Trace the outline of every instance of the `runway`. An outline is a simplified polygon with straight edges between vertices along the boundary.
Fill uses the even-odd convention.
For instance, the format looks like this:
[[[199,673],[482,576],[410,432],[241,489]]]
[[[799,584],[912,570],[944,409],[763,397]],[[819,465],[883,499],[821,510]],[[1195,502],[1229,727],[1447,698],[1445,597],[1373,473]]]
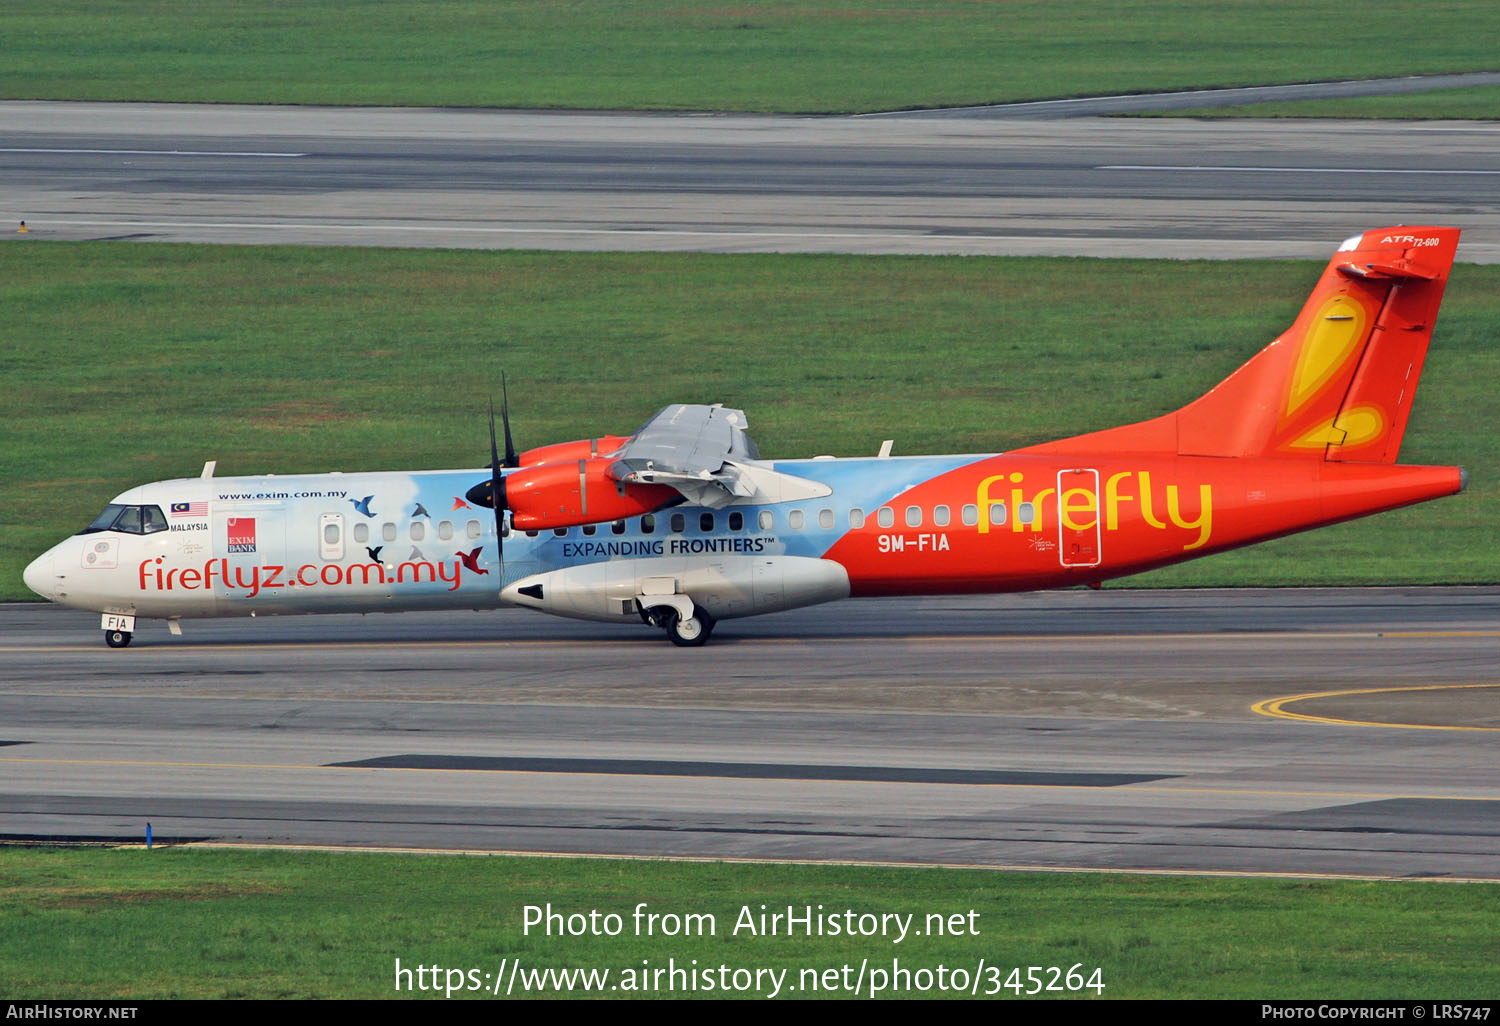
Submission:
[[[829,118],[766,116],[617,115],[451,110],[276,108],[193,105],[5,102],[0,111],[0,223],[27,221],[28,234],[0,234],[9,242],[72,239],[544,249],[993,254],[1176,257],[1326,257],[1332,246],[1358,230],[1391,224],[1455,224],[1465,229],[1460,261],[1500,261],[1500,124],[1467,122],[1199,121],[1080,118],[1048,120],[929,116]]]
[[[676,650],[651,631],[548,619],[525,611],[189,622],[181,639],[143,625],[131,649],[106,650],[93,616],[36,605],[0,606],[0,830],[8,837],[139,840],[149,820],[158,840],[1030,867],[1500,879],[1500,712],[1500,588],[1177,592],[1113,590],[952,599],[856,601],[725,624],[704,650]]]

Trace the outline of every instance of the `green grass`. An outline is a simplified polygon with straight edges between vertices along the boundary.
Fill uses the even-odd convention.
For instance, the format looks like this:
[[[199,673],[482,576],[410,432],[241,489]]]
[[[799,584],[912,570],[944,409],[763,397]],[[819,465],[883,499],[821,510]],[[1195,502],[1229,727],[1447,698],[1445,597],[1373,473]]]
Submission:
[[[1414,94],[1253,104],[1145,114],[1138,116],[1286,118],[1360,118],[1492,120],[1500,119],[1500,85],[1468,88],[1436,90]]]
[[[6,98],[221,102],[829,112],[972,104],[1068,96],[1494,69],[1500,8],[1489,0],[1455,0],[1417,5],[1409,0],[1370,0],[1354,10],[1337,0],[1017,0],[1000,4],[966,0],[818,0],[757,0],[722,6],[685,0],[218,0],[49,1],[6,5],[0,95]]]
[[[913,257],[546,253],[39,242],[16,236],[0,248],[0,371],[6,386],[0,394],[0,598],[30,598],[19,577],[26,561],[85,524],[117,493],[145,481],[196,475],[206,459],[218,459],[220,475],[483,466],[488,455],[486,404],[506,372],[520,447],[633,429],[667,402],[723,402],[747,410],[753,434],[768,458],[870,454],[891,437],[897,453],[992,452],[1157,415],[1196,397],[1288,326],[1318,275],[1320,263]],[[1500,417],[1500,268],[1461,265],[1454,271],[1402,455],[1403,461],[1466,465],[1472,476],[1465,495],[1135,578],[1145,584],[1491,583],[1499,581]]]
[[[0,849],[0,990],[8,998],[372,998],[396,996],[396,964],[494,972],[518,958],[523,969],[566,968],[631,969],[668,964],[785,970],[793,983],[805,969],[889,967],[896,958],[909,971],[1002,966],[1001,985],[1013,966],[1099,967],[1106,998],[1374,999],[1395,998],[1485,999],[1500,990],[1500,951],[1493,935],[1500,897],[1497,885],[1189,878],[852,867],[302,853]],[[908,937],[899,944],[880,938],[756,936],[732,931],[743,907],[758,915],[762,903],[771,911],[822,905],[824,913],[911,913],[919,929],[930,913],[959,914],[978,934]],[[524,906],[550,903],[555,911],[621,915],[623,932],[617,937],[559,937],[522,929]],[[712,937],[635,937],[631,913],[640,901],[656,912],[714,914]]]

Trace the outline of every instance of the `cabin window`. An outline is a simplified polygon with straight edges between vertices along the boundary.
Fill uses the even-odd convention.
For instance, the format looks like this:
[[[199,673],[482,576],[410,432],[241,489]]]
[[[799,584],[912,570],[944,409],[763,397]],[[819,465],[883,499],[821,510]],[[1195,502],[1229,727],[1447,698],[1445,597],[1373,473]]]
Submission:
[[[569,528],[554,528],[553,532],[556,537],[567,537],[569,532]]]
[[[319,533],[321,538],[319,550],[320,559],[326,562],[335,562],[343,560],[345,556],[343,537],[343,515],[339,513],[321,513],[319,520],[320,528]]]
[[[611,525],[611,532],[615,535],[621,535],[625,533],[626,528],[626,524],[624,520],[616,520]]]
[[[818,513],[819,527],[826,530],[834,528],[835,518],[834,511],[830,509],[823,509]]]
[[[939,505],[934,508],[933,515],[934,525],[940,527],[947,527],[950,523],[951,515],[949,507],[945,505]]]
[[[700,513],[699,524],[699,528],[702,533],[712,533],[715,527],[715,517],[713,513],[709,512]]]
[[[425,539],[425,525],[419,521],[415,521],[410,524],[409,532],[410,538],[413,542],[419,542]]]
[[[1035,508],[1033,503],[1029,502],[1023,502],[1018,505],[1017,513],[1017,517],[1020,523],[1028,525],[1034,522],[1035,518]],[[1003,506],[1002,508],[1002,519],[1003,517]]]
[[[849,509],[849,527],[852,529],[859,529],[864,526],[865,516],[864,511],[859,507]]]
[[[734,511],[728,514],[728,526],[731,531],[739,531],[743,530],[744,524],[743,512]]]
[[[597,527],[593,524],[585,524],[581,529],[584,536],[593,537],[596,533]]]
[[[445,541],[451,540],[453,536],[453,526],[450,521],[444,520],[439,523],[438,528],[438,536],[440,540]]]
[[[1007,521],[1007,508],[1004,502],[998,502],[990,504],[989,511],[989,520],[991,525],[998,526],[1004,525]],[[1029,523],[1030,514],[1026,509],[1031,505],[1026,502],[1018,512],[1023,518],[1023,522]]]
[[[466,529],[467,536],[471,539],[480,539],[482,532],[481,522],[476,519],[467,520]]]
[[[906,508],[905,513],[905,522],[907,526],[914,527],[921,526],[923,521],[923,510],[920,506],[911,505]]]
[[[654,533],[656,527],[654,514],[646,514],[641,517],[641,532],[644,534],[650,534]]]
[[[962,523],[967,526],[976,526],[978,522],[978,512],[977,505],[973,504],[967,504],[963,506],[961,511]]]
[[[382,538],[384,542],[394,542],[397,537],[397,526],[393,523],[386,523],[382,525]]]
[[[804,523],[804,512],[801,510],[794,510],[789,512],[788,517],[788,525],[791,530],[802,530]]]
[[[882,528],[891,528],[894,524],[894,511],[890,506],[880,507],[877,516],[878,525]]]
[[[774,515],[773,511],[767,510],[761,510],[758,515],[758,524],[760,530],[771,530],[774,526]]]
[[[673,513],[670,518],[670,529],[672,533],[680,534],[684,532],[686,522],[684,514],[678,513]]]
[[[527,530],[525,533],[528,538],[535,538],[539,536],[539,530]]]
[[[361,544],[365,544],[368,540],[368,528],[366,524],[362,523],[358,523],[353,526],[352,530],[354,542]]]

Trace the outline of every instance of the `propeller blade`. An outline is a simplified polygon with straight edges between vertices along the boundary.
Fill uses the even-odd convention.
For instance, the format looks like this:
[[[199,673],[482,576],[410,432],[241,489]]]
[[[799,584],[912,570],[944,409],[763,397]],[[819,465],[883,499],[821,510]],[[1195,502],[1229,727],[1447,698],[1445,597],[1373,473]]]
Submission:
[[[508,413],[508,390],[504,372],[502,372],[502,418],[506,443],[505,461],[502,465],[509,468],[514,468],[519,465],[518,458],[513,442]],[[493,449],[493,408],[492,410],[492,451]]]
[[[497,440],[495,426],[495,413],[491,396],[489,410],[489,425],[491,444],[491,464],[492,472],[495,468],[506,465],[500,462],[497,446]]]
[[[499,576],[503,579],[503,534],[505,505],[504,498],[504,486],[500,460],[497,448],[493,401],[491,397],[489,424],[491,440],[491,466],[490,499],[494,511],[497,548],[497,559],[501,572]],[[508,422],[507,424],[507,445],[510,445]]]

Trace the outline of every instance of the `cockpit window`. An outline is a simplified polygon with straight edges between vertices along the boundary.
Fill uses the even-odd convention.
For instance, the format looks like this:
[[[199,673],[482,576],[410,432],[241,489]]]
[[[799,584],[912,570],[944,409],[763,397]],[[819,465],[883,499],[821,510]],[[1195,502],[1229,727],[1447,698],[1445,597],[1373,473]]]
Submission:
[[[132,534],[147,534],[168,530],[168,521],[159,506],[130,506],[119,504],[109,504],[105,509],[82,533],[91,533],[110,530]]]
[[[120,532],[134,534],[143,534],[141,510],[139,506],[125,506],[112,528]]]
[[[108,504],[104,510],[82,533],[88,533],[109,530],[124,509],[124,505]]]

